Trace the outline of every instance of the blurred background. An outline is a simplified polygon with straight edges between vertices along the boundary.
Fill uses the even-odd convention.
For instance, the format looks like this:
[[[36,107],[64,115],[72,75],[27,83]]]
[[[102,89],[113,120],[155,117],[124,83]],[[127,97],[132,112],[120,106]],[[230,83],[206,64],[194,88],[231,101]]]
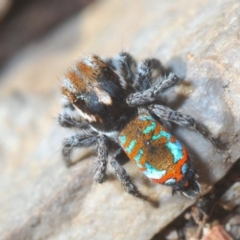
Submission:
[[[68,1],[64,0],[53,0],[49,1],[45,0],[40,1],[40,0],[35,1],[29,0],[1,0],[0,13],[0,43],[1,41],[0,50],[0,67],[2,68],[7,61],[15,54],[23,48],[40,38],[44,38],[48,34],[67,19],[77,14],[94,0],[72,0]]]

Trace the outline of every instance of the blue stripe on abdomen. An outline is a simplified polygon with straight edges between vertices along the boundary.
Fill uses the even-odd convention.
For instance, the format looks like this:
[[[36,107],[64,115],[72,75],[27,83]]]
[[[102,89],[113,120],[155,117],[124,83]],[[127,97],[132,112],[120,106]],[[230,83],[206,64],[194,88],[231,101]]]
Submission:
[[[173,143],[169,141],[166,145],[168,147],[174,158],[174,163],[176,163],[183,158],[183,152],[182,145],[177,141]]]
[[[146,170],[142,172],[144,173],[144,175],[151,179],[160,179],[165,175],[167,171],[165,170],[159,170],[155,168],[151,165],[147,163],[145,163]]]

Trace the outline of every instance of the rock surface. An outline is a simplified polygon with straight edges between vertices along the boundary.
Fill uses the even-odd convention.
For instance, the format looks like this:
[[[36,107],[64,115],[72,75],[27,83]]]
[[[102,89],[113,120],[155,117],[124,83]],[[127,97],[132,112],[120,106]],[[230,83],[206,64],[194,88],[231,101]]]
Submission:
[[[224,208],[228,210],[231,210],[238,206],[240,206],[240,182],[237,182],[231,186],[224,194],[221,198],[219,202],[220,205]]]
[[[176,195],[171,197],[171,189],[149,182],[131,162],[124,165],[142,192],[159,201],[159,207],[155,208],[147,203],[133,198],[124,191],[113,175],[110,166],[108,171],[109,180],[100,186],[93,182],[93,156],[85,158],[71,169],[66,169],[61,159],[60,151],[62,139],[73,133],[58,127],[57,118],[60,107],[59,80],[69,66],[86,53],[96,53],[102,56],[113,56],[121,50],[130,51],[138,60],[148,57],[160,58],[164,65],[172,68],[174,72],[185,79],[184,83],[169,91],[165,96],[168,105],[192,116],[207,126],[215,136],[229,143],[229,150],[224,153],[220,153],[200,135],[186,129],[176,128],[176,134],[195,156],[194,166],[198,169],[202,191],[206,192],[220,179],[225,175],[231,164],[239,158],[240,110],[240,67],[240,18],[240,2],[235,0],[218,0],[214,1],[198,0],[190,2],[186,0],[174,1],[128,1],[106,0],[94,3],[78,16],[73,18],[44,38],[27,47],[13,58],[1,73],[0,102],[0,124],[1,128],[0,143],[1,164],[0,201],[0,235],[3,240],[51,239],[149,239],[195,201]]]
[[[11,6],[12,2],[11,0],[1,0],[0,5],[0,23],[2,20],[8,12]]]

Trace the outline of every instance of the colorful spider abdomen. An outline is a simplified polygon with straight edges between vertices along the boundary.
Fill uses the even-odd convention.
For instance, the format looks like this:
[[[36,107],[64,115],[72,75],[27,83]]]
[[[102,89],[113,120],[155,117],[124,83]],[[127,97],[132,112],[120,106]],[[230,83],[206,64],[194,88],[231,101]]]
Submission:
[[[200,191],[199,186],[195,179],[195,175],[192,169],[186,149],[168,130],[151,116],[146,114],[147,115],[139,115],[130,121],[119,134],[118,141],[130,159],[136,163],[136,164],[143,173],[146,176],[154,182],[173,187],[173,191],[180,191],[189,197],[195,197]]]

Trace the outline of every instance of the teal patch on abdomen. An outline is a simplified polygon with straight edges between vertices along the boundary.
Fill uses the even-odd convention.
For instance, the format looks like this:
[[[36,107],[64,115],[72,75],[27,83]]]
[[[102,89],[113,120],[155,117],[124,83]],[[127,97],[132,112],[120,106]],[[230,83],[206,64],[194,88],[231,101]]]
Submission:
[[[126,136],[124,135],[120,135],[122,136],[118,136],[118,140],[119,140],[121,146],[123,146],[125,144],[126,140]]]
[[[152,121],[151,124],[146,127],[143,131],[144,134],[146,134],[150,133],[154,131],[156,127],[156,123]]]
[[[154,131],[156,127],[156,123],[152,117],[151,116],[147,116],[143,115],[145,116],[139,116],[139,119],[142,121],[148,121],[150,122],[148,126],[143,130],[143,133],[146,134],[150,133]]]
[[[163,183],[166,185],[174,185],[176,182],[177,181],[173,178],[171,178],[167,180]]]
[[[144,121],[154,121],[153,117],[145,115],[141,115],[140,117],[139,115],[139,120]]]
[[[130,154],[134,148],[136,144],[137,141],[135,139],[131,141],[128,147],[125,148],[125,151]]]
[[[134,158],[134,159],[136,162],[138,167],[141,168],[143,167],[140,163],[141,158],[144,152],[142,149],[141,150],[140,148],[138,153]]]
[[[181,146],[180,142],[177,141],[173,143],[172,142],[168,142],[166,145],[169,149],[173,156],[173,160],[175,164],[176,163],[183,158],[183,153],[182,144]]]
[[[166,139],[169,141],[170,141],[171,135],[170,133],[163,131],[165,130],[160,130],[159,134],[155,135],[152,136],[152,140],[157,140],[161,138],[162,137],[168,138]]]
[[[189,165],[190,164],[186,163],[182,166],[181,170],[184,175],[186,174],[189,168]]]
[[[166,174],[166,170],[159,170],[155,168],[151,165],[149,163],[145,163],[146,170],[144,171],[143,172],[144,175],[151,179],[160,179]]]

